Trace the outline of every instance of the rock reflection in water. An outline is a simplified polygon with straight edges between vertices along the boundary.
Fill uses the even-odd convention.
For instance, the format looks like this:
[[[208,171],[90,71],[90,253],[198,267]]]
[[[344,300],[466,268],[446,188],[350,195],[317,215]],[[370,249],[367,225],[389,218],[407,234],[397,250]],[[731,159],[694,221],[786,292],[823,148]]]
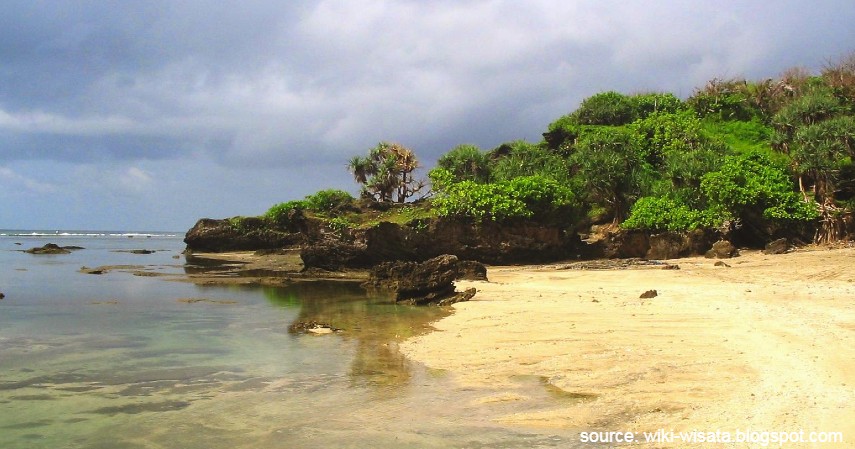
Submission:
[[[295,322],[313,322],[327,324],[333,328],[342,329],[338,336],[355,342],[355,354],[348,373],[351,381],[355,385],[401,386],[408,383],[412,376],[411,362],[398,351],[398,342],[430,330],[430,324],[448,314],[448,310],[435,307],[420,307],[395,304],[394,299],[376,292],[367,292],[354,282],[328,281],[301,282],[287,287],[264,287],[264,294],[271,303],[281,306],[299,308],[299,313]]]

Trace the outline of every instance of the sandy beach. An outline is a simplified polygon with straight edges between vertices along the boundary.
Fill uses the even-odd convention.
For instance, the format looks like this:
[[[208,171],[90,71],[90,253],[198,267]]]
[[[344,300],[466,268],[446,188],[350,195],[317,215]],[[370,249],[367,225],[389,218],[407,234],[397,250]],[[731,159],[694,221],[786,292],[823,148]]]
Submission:
[[[579,399],[534,412],[501,416],[499,422],[512,426],[599,431],[715,431],[794,432],[843,432],[844,444],[795,443],[783,447],[855,447],[855,249],[814,247],[776,256],[749,251],[718,266],[711,259],[693,258],[668,261],[681,267],[678,271],[649,266],[615,270],[569,270],[567,264],[489,268],[489,282],[458,281],[458,287],[479,289],[472,301],[455,305],[454,314],[435,323],[436,331],[404,342],[400,348],[406,355],[434,369],[448,370],[460,383],[476,387],[510,384],[521,376],[539,376],[550,386]],[[762,445],[673,442],[640,445],[644,447],[758,447]],[[497,396],[494,392],[482,399],[484,404],[526,400],[515,393]],[[659,295],[644,300],[638,296],[654,288]]]

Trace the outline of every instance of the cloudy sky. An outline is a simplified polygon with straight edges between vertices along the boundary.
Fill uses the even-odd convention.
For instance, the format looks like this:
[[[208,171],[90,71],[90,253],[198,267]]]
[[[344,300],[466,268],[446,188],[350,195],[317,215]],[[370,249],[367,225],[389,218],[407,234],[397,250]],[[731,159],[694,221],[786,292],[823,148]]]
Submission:
[[[512,139],[539,140],[548,123],[577,107],[582,99],[599,91],[668,91],[684,97],[713,77],[773,78],[794,65],[814,70],[855,50],[855,4],[852,0],[586,1],[438,0],[432,1],[170,0],[123,1],[3,0],[0,17],[0,228],[131,230],[187,230],[198,218],[261,214],[271,205],[331,187],[358,192],[344,165],[350,156],[364,153],[381,140],[397,141],[413,149],[428,168],[440,155],[459,143],[474,143],[487,150]]]

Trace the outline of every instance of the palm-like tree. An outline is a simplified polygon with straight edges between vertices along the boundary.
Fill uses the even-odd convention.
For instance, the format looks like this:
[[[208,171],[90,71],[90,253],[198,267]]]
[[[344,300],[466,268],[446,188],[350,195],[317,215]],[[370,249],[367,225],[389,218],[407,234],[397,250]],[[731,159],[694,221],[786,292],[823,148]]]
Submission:
[[[355,156],[348,162],[348,169],[353,175],[356,182],[363,185],[363,189],[379,201],[386,202],[395,200],[400,203],[404,202],[415,193],[422,188],[423,184],[415,181],[412,173],[420,166],[413,151],[397,143],[381,142],[369,151],[366,157]]]

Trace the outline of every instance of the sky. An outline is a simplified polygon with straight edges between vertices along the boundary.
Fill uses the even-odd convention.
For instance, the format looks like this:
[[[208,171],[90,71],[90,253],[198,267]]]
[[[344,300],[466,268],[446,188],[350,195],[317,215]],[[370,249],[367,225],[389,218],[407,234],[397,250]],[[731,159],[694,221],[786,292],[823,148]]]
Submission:
[[[296,0],[114,0],[4,0],[0,17],[0,229],[60,229],[185,231],[199,219],[263,214],[271,205],[330,188],[359,192],[345,165],[352,155],[363,155],[380,141],[399,142],[413,150],[428,170],[439,156],[459,144],[474,144],[486,150],[515,139],[538,141],[550,122],[576,109],[582,99],[609,89],[628,94],[661,90],[686,98],[712,78],[770,79],[795,66],[814,71],[855,51],[855,3],[851,0],[735,0],[585,1],[563,0],[308,1]]]

